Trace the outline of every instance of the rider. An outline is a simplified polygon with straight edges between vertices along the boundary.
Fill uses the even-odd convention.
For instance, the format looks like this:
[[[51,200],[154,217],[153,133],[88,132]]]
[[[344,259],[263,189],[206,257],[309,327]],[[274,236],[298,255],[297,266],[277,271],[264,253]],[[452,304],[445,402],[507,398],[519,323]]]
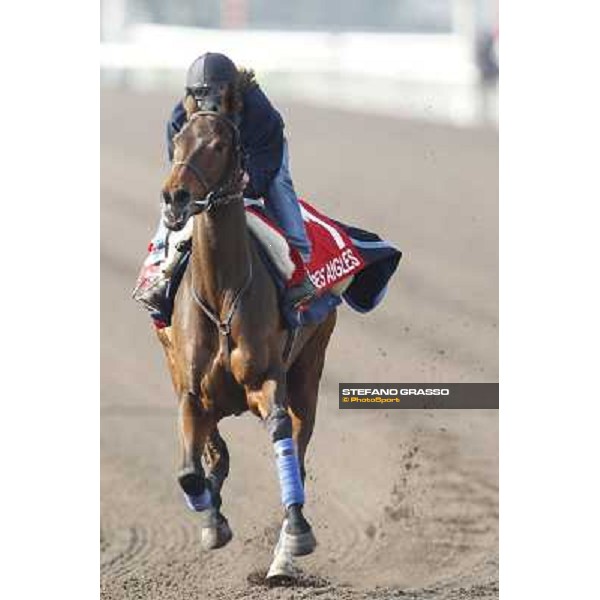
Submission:
[[[305,265],[310,261],[311,249],[289,170],[287,145],[282,118],[256,82],[252,71],[237,68],[227,56],[217,53],[204,53],[193,62],[187,72],[184,99],[176,104],[167,127],[167,138],[169,161],[173,159],[173,138],[181,129],[191,114],[198,110],[219,112],[229,117],[239,128],[246,184],[243,194],[249,198],[264,198],[266,212],[283,231],[291,246],[298,251]],[[169,276],[161,267],[168,254],[168,233],[161,216],[161,222],[149,248],[150,254],[144,264],[134,291],[134,298],[152,311],[162,312]],[[300,283],[287,289],[286,302],[296,309],[316,295],[316,290],[304,267],[304,276]]]

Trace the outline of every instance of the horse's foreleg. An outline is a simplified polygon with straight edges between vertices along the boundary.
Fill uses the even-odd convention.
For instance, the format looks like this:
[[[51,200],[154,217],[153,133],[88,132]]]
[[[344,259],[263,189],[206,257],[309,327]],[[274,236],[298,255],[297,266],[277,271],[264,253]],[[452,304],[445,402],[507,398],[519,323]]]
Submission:
[[[316,541],[309,524],[301,512],[305,501],[304,491],[296,449],[292,437],[292,426],[291,419],[285,407],[286,394],[285,373],[281,373],[264,381],[259,389],[247,389],[249,407],[257,409],[266,425],[274,448],[282,501],[286,511],[286,515],[279,546],[293,556],[310,554],[316,546]]]
[[[203,549],[214,549],[223,546],[231,539],[232,535],[226,520],[220,515],[216,506],[201,463],[201,456],[210,436],[215,430],[216,424],[213,418],[203,408],[198,397],[190,393],[186,393],[181,398],[179,408],[179,424],[182,455],[182,464],[178,477],[179,483],[183,491],[188,506],[199,514],[201,529],[201,545]]]
[[[304,396],[299,396],[294,394],[290,394],[290,415],[292,420],[293,438],[297,446],[299,464],[302,481],[304,486],[306,477],[305,460],[306,452],[314,427],[317,393]],[[296,403],[301,399],[306,403],[299,407]]]
[[[298,453],[298,459],[303,488],[305,484],[305,475],[304,460],[307,446],[312,433],[314,422],[314,410],[305,410],[306,404],[302,404],[302,409],[293,408],[294,404],[301,401],[297,391],[290,390],[290,407],[289,411],[292,424],[292,434]],[[271,580],[295,578],[298,573],[294,563],[293,557],[286,547],[286,528],[289,526],[285,518],[280,533],[279,540],[274,552],[274,556],[267,574],[267,579]],[[312,406],[316,407],[316,395]]]
[[[221,436],[216,425],[204,447],[204,456],[205,462],[208,466],[208,471],[207,478],[209,482],[215,507],[219,510],[221,505],[221,493],[222,486],[229,473],[229,453],[225,441]]]
[[[289,410],[292,422],[293,435],[298,451],[298,456],[303,485],[305,481],[305,474],[304,461],[307,447],[313,432],[317,405],[319,384],[323,369],[327,345],[335,324],[335,312],[320,326],[313,336],[306,344],[287,373],[287,384],[289,403]],[[271,564],[267,575],[267,579],[285,578],[294,577],[296,573],[292,557],[286,552],[282,541],[276,549],[274,558]],[[280,540],[284,540],[286,524],[285,521],[280,536]]]
[[[287,385],[289,401],[289,409],[292,420],[293,436],[297,446],[302,479],[304,484],[306,473],[304,467],[306,451],[313,432],[316,414],[319,386],[324,366],[326,350],[331,334],[335,325],[335,312],[318,329],[313,336],[305,345],[287,373]]]
[[[207,502],[208,494],[204,472],[201,462],[202,451],[210,433],[214,427],[214,422],[205,412],[198,397],[191,393],[184,393],[180,399],[179,408],[179,426],[182,460],[181,468],[178,477],[179,483],[183,490],[189,505],[193,507],[198,506],[197,510],[202,510],[201,506]]]

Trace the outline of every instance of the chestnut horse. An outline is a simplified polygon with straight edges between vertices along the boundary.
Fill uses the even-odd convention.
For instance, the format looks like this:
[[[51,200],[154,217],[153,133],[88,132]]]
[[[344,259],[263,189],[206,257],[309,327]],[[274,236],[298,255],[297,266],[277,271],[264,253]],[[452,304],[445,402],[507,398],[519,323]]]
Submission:
[[[200,514],[202,549],[212,549],[222,547],[233,537],[227,521],[221,512],[221,488],[228,473],[228,451],[216,427],[222,418],[250,410],[265,422],[274,450],[285,514],[276,553],[290,557],[312,553],[316,544],[311,528],[302,513],[304,501],[305,454],[313,430],[319,385],[329,340],[336,322],[335,310],[321,324],[300,328],[290,351],[287,332],[280,315],[278,292],[270,275],[261,260],[247,226],[242,194],[243,187],[238,129],[229,119],[215,112],[197,112],[175,138],[172,168],[163,187],[164,219],[168,229],[178,231],[193,217],[192,255],[175,299],[171,328],[159,331],[179,403],[179,422],[182,462],[178,478],[189,506]],[[285,568],[272,566],[270,575],[285,574]],[[204,455],[206,475],[201,461]]]

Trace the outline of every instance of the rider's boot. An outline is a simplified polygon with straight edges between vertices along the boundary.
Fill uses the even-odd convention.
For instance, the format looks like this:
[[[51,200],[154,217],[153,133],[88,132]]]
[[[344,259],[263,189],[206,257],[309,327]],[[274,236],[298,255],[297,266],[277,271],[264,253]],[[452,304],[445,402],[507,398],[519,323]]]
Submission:
[[[169,231],[165,228],[163,217],[161,213],[157,229],[148,247],[148,255],[144,261],[132,293],[133,298],[151,312],[162,314],[165,307],[168,280],[165,276],[162,268],[167,256]]]
[[[144,262],[133,291],[132,297],[152,313],[157,313],[163,317],[167,316],[168,309],[167,304],[167,292],[170,280],[174,269],[191,242],[191,227],[187,227],[176,234],[167,232],[159,226],[159,230],[148,248],[149,254]]]
[[[312,282],[309,276],[305,261],[302,257],[299,251],[292,247],[290,252],[292,260],[296,266],[296,271],[291,281],[285,295],[285,302],[287,306],[295,310],[299,310],[316,296],[318,291]]]
[[[317,288],[315,287],[307,273],[299,283],[288,288],[286,295],[286,301],[293,309],[297,310],[314,298],[317,294]]]
[[[134,289],[132,293],[133,298],[151,312],[155,312],[163,314],[166,307],[166,297],[169,280],[162,268],[162,263],[152,264],[148,264],[144,263],[140,272]]]

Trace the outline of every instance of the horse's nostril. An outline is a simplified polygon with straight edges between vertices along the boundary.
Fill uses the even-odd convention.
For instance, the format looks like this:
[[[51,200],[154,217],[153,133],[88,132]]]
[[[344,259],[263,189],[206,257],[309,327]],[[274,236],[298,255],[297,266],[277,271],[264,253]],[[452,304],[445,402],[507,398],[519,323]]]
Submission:
[[[188,201],[189,197],[189,195],[188,191],[182,188],[178,188],[174,193],[173,197],[173,201],[177,204],[184,204]]]

